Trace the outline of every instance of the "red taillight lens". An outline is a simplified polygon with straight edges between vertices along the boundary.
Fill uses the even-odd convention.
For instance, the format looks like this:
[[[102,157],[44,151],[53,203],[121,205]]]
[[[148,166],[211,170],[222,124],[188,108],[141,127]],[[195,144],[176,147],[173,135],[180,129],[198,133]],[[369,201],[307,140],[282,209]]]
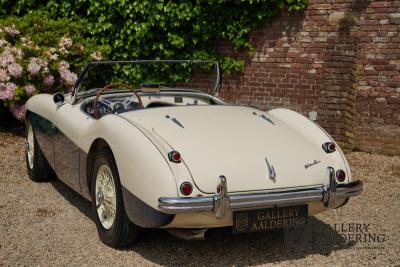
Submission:
[[[336,173],[336,177],[339,182],[344,182],[346,178],[346,173],[342,170],[338,170]]]
[[[336,150],[336,146],[335,143],[330,143],[328,146],[328,150],[332,152]]]
[[[331,153],[335,151],[336,151],[336,147],[335,143],[331,142],[327,142],[322,145],[323,150],[327,153]]]
[[[186,182],[185,182],[181,184],[180,189],[181,193],[186,196],[191,194],[193,190],[193,188],[191,184],[192,183]]]
[[[168,153],[168,156],[169,160],[175,163],[180,163],[181,161],[181,156],[179,152],[177,151],[172,151]]]

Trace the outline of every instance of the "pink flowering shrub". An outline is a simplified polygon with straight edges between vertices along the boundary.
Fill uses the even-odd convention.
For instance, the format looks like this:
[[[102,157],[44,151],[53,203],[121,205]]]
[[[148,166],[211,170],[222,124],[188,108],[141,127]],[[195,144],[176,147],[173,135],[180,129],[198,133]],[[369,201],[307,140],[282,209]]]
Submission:
[[[15,18],[8,21],[0,21],[0,105],[5,107],[19,120],[23,120],[25,115],[25,102],[32,96],[39,93],[53,93],[58,91],[69,92],[75,84],[80,70],[88,62],[95,60],[102,60],[108,52],[108,46],[95,46],[91,40],[82,40],[79,26],[69,21],[71,25],[61,22],[43,19],[41,15],[31,15],[18,26],[18,21],[25,18]],[[62,30],[63,26],[67,30]]]
[[[23,120],[25,118],[25,114],[26,108],[25,110],[25,105],[16,104],[11,107],[10,106],[10,111],[16,119],[21,120]]]

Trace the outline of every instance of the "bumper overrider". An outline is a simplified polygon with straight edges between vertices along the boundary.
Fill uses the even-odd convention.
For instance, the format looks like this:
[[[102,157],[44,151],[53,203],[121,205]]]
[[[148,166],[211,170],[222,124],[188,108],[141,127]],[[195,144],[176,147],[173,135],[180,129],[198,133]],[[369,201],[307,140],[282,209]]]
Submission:
[[[217,193],[213,196],[190,198],[173,198],[163,197],[159,198],[159,207],[162,212],[169,214],[204,212],[212,211],[217,218],[224,218],[229,210],[239,210],[255,208],[272,207],[277,205],[302,204],[312,202],[321,201],[326,208],[335,208],[337,205],[336,200],[339,199],[345,200],[353,196],[360,195],[363,189],[363,184],[360,180],[351,182],[346,184],[337,184],[336,181],[334,169],[329,166],[329,185],[314,188],[267,193],[249,194],[241,194],[229,195],[227,191],[227,181],[224,176],[220,176],[220,181],[217,187]]]

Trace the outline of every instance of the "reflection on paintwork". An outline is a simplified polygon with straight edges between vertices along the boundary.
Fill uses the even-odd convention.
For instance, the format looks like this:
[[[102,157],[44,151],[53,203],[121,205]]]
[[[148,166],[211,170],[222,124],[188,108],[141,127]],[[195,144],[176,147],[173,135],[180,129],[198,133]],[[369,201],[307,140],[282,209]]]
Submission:
[[[35,132],[36,138],[40,148],[44,154],[51,167],[54,169],[55,165],[54,164],[54,145],[53,138],[55,134],[55,129],[54,131],[53,125],[50,121],[32,112],[28,115],[31,122]]]

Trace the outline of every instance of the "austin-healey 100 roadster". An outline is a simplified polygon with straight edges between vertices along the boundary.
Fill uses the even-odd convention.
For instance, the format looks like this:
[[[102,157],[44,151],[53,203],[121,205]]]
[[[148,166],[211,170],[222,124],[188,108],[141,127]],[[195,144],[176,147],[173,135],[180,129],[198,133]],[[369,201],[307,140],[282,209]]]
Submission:
[[[202,239],[208,229],[221,227],[232,227],[232,233],[256,232],[279,228],[293,227],[306,223],[308,216],[345,205],[351,197],[360,194],[363,188],[362,182],[353,180],[348,162],[336,142],[317,124],[297,112],[281,108],[264,111],[248,106],[227,104],[219,95],[222,81],[218,62],[189,60],[140,60],[124,61],[93,62],[84,67],[71,93],[39,94],[30,98],[26,106],[26,160],[29,177],[35,182],[55,176],[91,202],[94,220],[101,241],[112,247],[122,247],[131,244],[137,237],[141,228],[163,228],[178,236],[188,239]]]

